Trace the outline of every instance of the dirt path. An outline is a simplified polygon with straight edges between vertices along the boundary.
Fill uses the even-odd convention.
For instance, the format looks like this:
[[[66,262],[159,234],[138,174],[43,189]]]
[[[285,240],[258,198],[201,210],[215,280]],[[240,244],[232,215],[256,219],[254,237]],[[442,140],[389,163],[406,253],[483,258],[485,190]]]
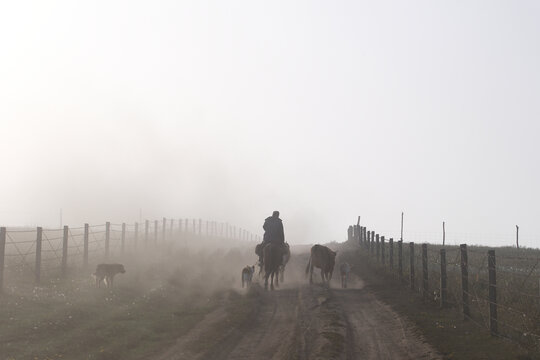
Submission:
[[[373,294],[362,289],[333,290],[336,300],[345,314],[348,326],[347,333],[347,346],[346,351],[347,359],[437,359],[441,358],[432,347],[423,340],[417,331],[387,305],[380,302]]]
[[[439,355],[419,336],[417,331],[388,306],[382,303],[371,293],[360,286],[355,289],[329,289],[318,285],[310,286],[302,286],[286,287],[273,292],[258,291],[251,295],[252,301],[248,303],[230,304],[228,308],[219,308],[211,313],[185,336],[178,340],[177,344],[155,359],[160,360],[189,360],[210,359],[214,360],[281,359],[301,360],[307,359],[440,359]],[[246,316],[238,318],[239,312],[244,312]]]

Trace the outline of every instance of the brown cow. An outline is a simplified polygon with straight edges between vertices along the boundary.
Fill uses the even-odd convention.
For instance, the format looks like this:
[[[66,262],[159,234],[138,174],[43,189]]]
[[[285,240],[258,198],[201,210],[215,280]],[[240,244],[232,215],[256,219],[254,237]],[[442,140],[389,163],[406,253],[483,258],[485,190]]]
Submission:
[[[317,244],[311,248],[311,255],[308,263],[306,269],[306,275],[310,272],[310,284],[314,283],[312,277],[313,272],[313,268],[316,267],[321,269],[321,275],[323,282],[327,281],[329,283],[332,277],[333,271],[335,264],[335,259],[337,252],[333,251],[327,247]]]

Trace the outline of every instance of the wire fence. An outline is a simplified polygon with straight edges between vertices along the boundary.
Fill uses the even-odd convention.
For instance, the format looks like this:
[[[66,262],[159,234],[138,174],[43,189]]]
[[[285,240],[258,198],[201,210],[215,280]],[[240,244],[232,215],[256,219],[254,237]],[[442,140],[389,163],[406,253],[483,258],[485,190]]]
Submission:
[[[225,223],[199,219],[164,219],[140,223],[109,223],[93,225],[86,224],[81,227],[73,227],[65,226],[59,229],[50,229],[38,227],[33,229],[13,229],[0,227],[0,292],[5,287],[4,279],[11,279],[18,282],[23,279],[32,280],[38,285],[45,278],[58,278],[86,268],[91,264],[109,261],[124,255],[164,244],[187,244],[187,241],[200,237],[222,239],[251,240],[260,240],[260,237],[244,229]]]
[[[436,302],[442,307],[455,308],[463,319],[488,330],[493,336],[505,338],[524,346],[534,352],[540,352],[540,250],[508,247],[501,247],[494,249],[482,246],[445,246],[432,244],[396,241],[385,241],[384,237],[361,226],[353,225],[348,228],[349,240],[358,242],[363,254],[372,260],[368,262],[378,270],[385,271],[402,281],[403,285],[421,294],[426,302]]]

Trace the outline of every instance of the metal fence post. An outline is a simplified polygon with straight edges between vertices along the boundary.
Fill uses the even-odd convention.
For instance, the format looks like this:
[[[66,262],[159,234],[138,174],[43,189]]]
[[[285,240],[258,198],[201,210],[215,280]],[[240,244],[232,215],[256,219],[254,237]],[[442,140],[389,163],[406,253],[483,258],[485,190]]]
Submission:
[[[84,226],[83,245],[83,266],[86,268],[88,266],[89,246],[89,224],[85,222]]]
[[[489,250],[488,253],[489,284],[489,306],[490,322],[489,320],[491,334],[494,336],[498,334],[497,306],[496,281],[496,263],[495,250]]]
[[[469,299],[468,292],[469,294],[468,285],[468,266],[467,245],[465,244],[460,244],[461,262],[461,272],[462,294],[462,302],[464,319],[466,320],[470,318]]]
[[[105,258],[107,259],[109,258],[110,248],[110,222],[106,222],[105,239]]]
[[[121,241],[121,253],[123,254],[125,250],[125,244],[126,228],[126,224],[124,223],[122,223]]]
[[[39,285],[41,278],[41,263],[42,257],[41,259],[42,251],[42,227],[37,227],[36,240],[36,244],[35,265],[35,283]]]
[[[69,231],[68,226],[64,226],[63,229],[63,238],[62,257],[61,270],[62,276],[66,276],[67,272],[67,267],[68,247],[68,239]]]
[[[134,241],[133,246],[135,250],[137,248],[138,238],[138,222],[135,222],[134,225]]]
[[[145,245],[148,246],[149,234],[149,220],[145,220],[145,236],[144,241],[145,239]]]

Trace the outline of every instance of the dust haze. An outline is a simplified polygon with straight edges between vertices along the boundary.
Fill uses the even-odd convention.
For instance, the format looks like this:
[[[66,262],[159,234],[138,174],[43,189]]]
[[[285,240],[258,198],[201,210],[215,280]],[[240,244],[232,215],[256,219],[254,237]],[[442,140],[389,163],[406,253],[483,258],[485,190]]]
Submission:
[[[446,221],[450,243],[469,242],[503,246],[513,242],[515,224],[520,225],[523,246],[537,246],[540,194],[537,155],[540,107],[533,95],[540,93],[538,7],[531,2],[511,3],[481,1],[473,5],[416,3],[421,11],[405,4],[275,2],[261,5],[238,0],[224,4],[201,1],[174,1],[91,4],[31,1],[0,4],[0,31],[5,55],[0,60],[0,164],[0,224],[10,226],[72,226],[169,218],[200,218],[237,224],[259,235],[263,219],[277,209],[285,220],[287,240],[294,244],[345,240],[343,229],[362,214],[363,222],[397,238],[402,210],[406,213],[405,236],[410,241],[441,241],[441,221]]]

